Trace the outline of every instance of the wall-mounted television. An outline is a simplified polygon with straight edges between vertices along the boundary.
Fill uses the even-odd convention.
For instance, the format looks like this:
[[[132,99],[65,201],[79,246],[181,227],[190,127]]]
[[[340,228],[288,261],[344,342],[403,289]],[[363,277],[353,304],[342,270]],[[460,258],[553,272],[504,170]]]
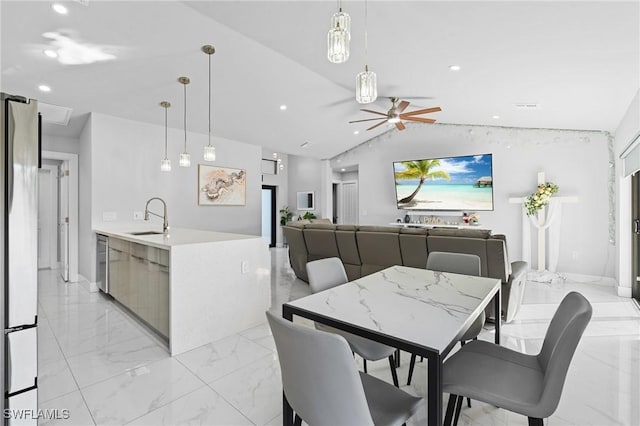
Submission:
[[[474,155],[438,158],[393,162],[397,208],[403,210],[460,211],[488,211],[493,210],[493,189],[492,154]]]

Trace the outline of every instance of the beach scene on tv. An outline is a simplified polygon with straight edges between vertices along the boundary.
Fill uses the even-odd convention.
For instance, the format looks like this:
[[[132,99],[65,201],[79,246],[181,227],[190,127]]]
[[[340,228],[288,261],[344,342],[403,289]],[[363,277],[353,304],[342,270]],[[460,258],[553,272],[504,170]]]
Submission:
[[[397,205],[399,209],[414,210],[463,210],[472,211],[493,210],[492,154],[477,155],[434,159],[394,162],[394,169]]]

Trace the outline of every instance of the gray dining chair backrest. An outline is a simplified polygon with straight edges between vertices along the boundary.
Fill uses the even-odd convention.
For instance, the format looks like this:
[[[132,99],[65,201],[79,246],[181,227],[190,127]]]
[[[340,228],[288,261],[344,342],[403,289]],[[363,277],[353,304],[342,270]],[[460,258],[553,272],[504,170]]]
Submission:
[[[307,273],[311,290],[314,294],[336,286],[347,283],[348,279],[342,261],[336,257],[332,257],[309,262],[306,265]]]
[[[284,394],[292,408],[308,425],[374,425],[360,377],[349,346],[344,338],[338,335],[296,325],[267,311],[267,317],[276,345],[281,371]]]
[[[541,351],[538,356],[538,361],[544,373],[543,389],[541,398],[538,404],[541,418],[547,417],[553,413],[557,407],[570,363],[584,331],[592,316],[592,307],[585,297],[575,291],[567,294],[554,314],[546,334]]]
[[[430,270],[462,274],[466,275],[479,276],[481,275],[481,261],[479,256],[469,254],[445,252],[432,252],[428,255],[426,268]]]

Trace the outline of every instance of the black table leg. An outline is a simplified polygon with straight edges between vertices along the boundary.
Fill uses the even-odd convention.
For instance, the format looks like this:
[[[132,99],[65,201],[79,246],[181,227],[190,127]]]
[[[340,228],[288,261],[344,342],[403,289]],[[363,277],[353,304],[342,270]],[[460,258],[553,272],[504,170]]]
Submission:
[[[439,354],[431,354],[426,357],[428,362],[427,369],[427,408],[428,412],[427,417],[427,424],[430,426],[438,426],[442,425],[442,360]]]
[[[294,421],[293,410],[288,401],[283,391],[282,397],[283,399],[283,426],[293,426]],[[293,313],[283,304],[282,311],[282,317],[287,320],[292,321],[293,317]]]
[[[500,344],[501,320],[501,288],[502,284],[501,283],[494,297],[495,319],[495,344]]]

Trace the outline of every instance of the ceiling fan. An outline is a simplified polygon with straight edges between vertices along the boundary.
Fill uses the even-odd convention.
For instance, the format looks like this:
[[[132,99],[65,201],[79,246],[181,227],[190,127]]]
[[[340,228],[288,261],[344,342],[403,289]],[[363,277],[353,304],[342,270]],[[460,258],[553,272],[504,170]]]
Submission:
[[[403,130],[406,128],[402,120],[426,123],[433,123],[437,120],[420,117],[415,117],[418,115],[441,111],[440,107],[427,108],[405,113],[402,112],[410,105],[410,102],[404,100],[400,101],[398,97],[391,97],[392,107],[385,113],[380,112],[367,109],[360,109],[362,111],[378,115],[383,117],[351,121],[348,123],[355,123],[359,122],[380,120],[380,122],[368,128],[367,130],[371,130],[385,123],[386,122],[394,124],[398,130]]]

